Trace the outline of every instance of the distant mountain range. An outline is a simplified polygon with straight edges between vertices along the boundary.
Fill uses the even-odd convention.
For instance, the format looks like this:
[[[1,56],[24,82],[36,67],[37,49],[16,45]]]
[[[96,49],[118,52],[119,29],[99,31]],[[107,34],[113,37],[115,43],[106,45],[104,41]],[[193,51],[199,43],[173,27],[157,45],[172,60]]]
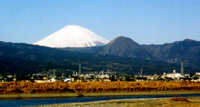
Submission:
[[[99,55],[111,55],[120,57],[131,58],[139,58],[154,61],[164,61],[170,63],[177,63],[184,62],[185,65],[189,65],[194,67],[198,67],[200,64],[199,65],[200,59],[200,42],[198,41],[187,39],[185,40],[172,43],[168,43],[161,45],[143,45],[139,44],[131,39],[123,36],[118,37],[110,42],[107,40],[101,37],[89,30],[83,27],[75,25],[70,25],[63,28],[43,39],[33,44],[37,45],[55,48],[59,48],[65,50],[69,50],[74,52],[78,52],[94,54]]]
[[[176,41],[178,42],[171,43],[160,45],[142,45],[145,49],[147,51],[155,58],[158,60],[162,61],[166,61],[170,63],[175,63],[184,62],[186,64],[196,64],[194,65],[199,66],[200,58],[200,41],[190,40],[191,39],[186,39],[182,41]]]
[[[144,74],[150,74],[152,75],[156,73],[161,74],[164,72],[168,73],[175,69],[180,73],[180,62],[184,62],[185,73],[194,73],[200,71],[200,65],[199,67],[200,59],[200,42],[192,40],[186,39],[187,40],[177,42],[160,45],[141,45],[133,41],[132,39],[120,36],[110,42],[105,46],[92,47],[78,48],[51,48],[21,43],[14,43],[0,42],[0,75],[11,74],[26,75],[34,73],[41,72],[47,73],[52,72],[52,69],[56,69],[57,73],[60,75],[64,72],[68,75],[72,74],[72,71],[78,71],[78,65],[82,64],[83,68],[82,71],[86,73],[87,72],[91,72],[103,70],[111,69],[112,72],[117,72],[118,75],[134,74],[134,75],[139,73],[142,67]]]
[[[195,67],[199,67],[200,65],[200,41],[190,40],[191,39],[186,39],[182,41],[178,41],[173,43],[168,43],[161,45],[141,45],[137,43],[131,39],[126,37],[120,36],[110,42],[105,46],[104,47],[82,48],[67,48],[67,50],[69,50],[79,52],[83,52],[96,54],[107,55],[112,55],[121,57],[132,58],[139,58],[154,61],[164,61],[170,63],[179,63],[184,62],[185,65],[189,65]]]

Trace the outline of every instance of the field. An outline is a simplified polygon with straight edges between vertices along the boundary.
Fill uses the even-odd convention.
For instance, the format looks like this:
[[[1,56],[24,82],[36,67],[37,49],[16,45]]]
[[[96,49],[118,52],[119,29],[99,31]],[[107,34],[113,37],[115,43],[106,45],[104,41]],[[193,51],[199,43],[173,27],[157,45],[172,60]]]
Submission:
[[[123,81],[121,82],[74,82],[70,83],[56,82],[42,83],[22,82],[12,82],[0,83],[0,94],[27,94],[50,93],[66,93],[77,92],[82,93],[101,92],[129,92],[148,91],[189,91],[200,90],[200,82],[191,82],[187,81],[179,82],[172,81],[174,82],[164,81],[155,81],[135,82],[131,82]]]

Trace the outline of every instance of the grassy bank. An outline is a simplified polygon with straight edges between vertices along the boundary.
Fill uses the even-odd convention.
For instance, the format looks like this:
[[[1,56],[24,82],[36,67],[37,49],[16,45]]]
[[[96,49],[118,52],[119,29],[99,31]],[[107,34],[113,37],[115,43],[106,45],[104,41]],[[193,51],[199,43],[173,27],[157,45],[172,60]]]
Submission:
[[[139,99],[124,99],[116,100],[100,101],[90,102],[82,103],[78,103],[62,104],[58,104],[48,105],[36,106],[39,107],[199,107],[200,103],[200,97],[191,97],[189,98],[157,98]]]
[[[189,94],[200,94],[200,90],[195,90],[197,91],[193,90],[195,91],[145,91],[129,92],[95,92],[81,93],[82,96],[86,97],[90,97],[94,96],[98,97],[103,96],[121,96],[142,95],[172,95]],[[59,98],[63,97],[65,98],[68,97],[79,97],[81,96],[76,93],[45,93],[41,94],[0,94],[0,99],[11,99],[28,98],[50,98],[61,97]]]

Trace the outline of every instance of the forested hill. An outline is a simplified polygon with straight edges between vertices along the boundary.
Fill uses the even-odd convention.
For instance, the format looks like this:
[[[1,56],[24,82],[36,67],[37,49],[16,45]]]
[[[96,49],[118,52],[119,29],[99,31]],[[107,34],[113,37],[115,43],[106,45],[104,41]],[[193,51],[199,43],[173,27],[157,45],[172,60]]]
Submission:
[[[90,53],[105,55],[110,55],[128,58],[138,58],[145,59],[153,61],[164,61],[170,63],[176,63],[178,64],[182,62],[186,65],[191,67],[199,69],[200,67],[200,41],[190,40],[192,39],[186,39],[182,41],[178,41],[171,43],[167,43],[160,45],[145,45],[139,44],[130,38],[120,36],[108,43],[107,45],[103,47],[83,48],[73,48],[67,49],[71,51]]]
[[[82,69],[83,72],[91,72],[110,69],[114,72],[114,71],[118,73],[119,74],[138,74],[139,71],[140,73],[140,69],[142,66],[144,73],[145,74],[155,74],[153,73],[161,74],[164,72],[171,72],[173,68],[180,69],[180,65],[178,64],[170,64],[165,62],[157,61],[152,61],[140,58],[126,58],[109,55],[102,55],[83,53],[74,52],[63,50],[51,48],[44,47],[33,45],[21,43],[14,43],[0,42],[0,74],[4,75],[5,74],[21,74],[26,75],[39,72],[47,72],[52,69],[56,69],[57,73],[61,73],[63,72],[67,74],[72,74],[72,71],[78,71],[78,64],[82,64],[83,68]],[[195,72],[199,69],[187,67],[186,66],[185,71],[194,72]]]

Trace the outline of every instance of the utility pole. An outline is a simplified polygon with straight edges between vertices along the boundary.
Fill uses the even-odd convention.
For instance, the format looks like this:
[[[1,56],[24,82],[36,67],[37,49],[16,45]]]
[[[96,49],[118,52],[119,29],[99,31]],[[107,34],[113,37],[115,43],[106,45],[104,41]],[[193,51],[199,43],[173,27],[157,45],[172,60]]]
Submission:
[[[140,73],[142,77],[143,73],[143,69],[141,68],[140,71],[142,73]]]
[[[53,71],[53,78],[55,78],[55,68]]]
[[[184,65],[182,61],[181,64],[181,75],[184,76]]]
[[[79,64],[79,75],[81,75],[81,64]]]

